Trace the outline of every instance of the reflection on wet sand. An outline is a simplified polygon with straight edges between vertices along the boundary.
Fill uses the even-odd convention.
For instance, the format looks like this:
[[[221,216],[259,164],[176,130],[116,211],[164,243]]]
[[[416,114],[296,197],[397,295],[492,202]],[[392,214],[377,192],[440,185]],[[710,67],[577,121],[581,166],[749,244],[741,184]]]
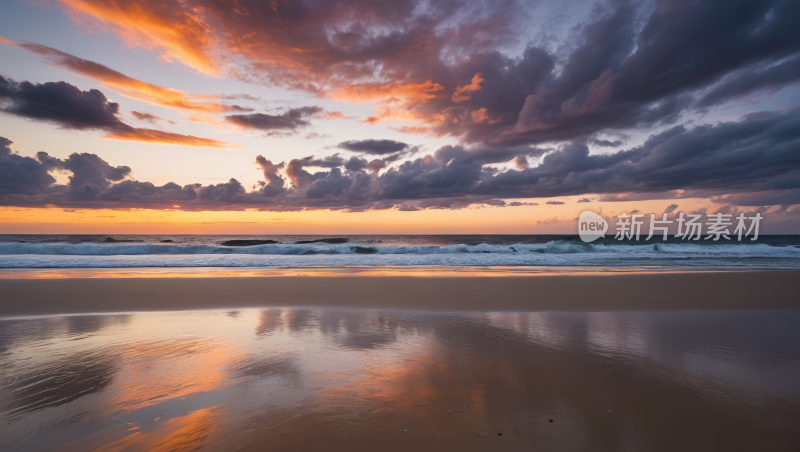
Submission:
[[[798,311],[553,313],[427,313],[397,311],[274,308],[263,310],[177,312],[0,320],[0,450],[235,450],[347,448],[357,450],[400,449],[525,450],[538,447],[548,450],[798,450],[800,444],[800,339]]]

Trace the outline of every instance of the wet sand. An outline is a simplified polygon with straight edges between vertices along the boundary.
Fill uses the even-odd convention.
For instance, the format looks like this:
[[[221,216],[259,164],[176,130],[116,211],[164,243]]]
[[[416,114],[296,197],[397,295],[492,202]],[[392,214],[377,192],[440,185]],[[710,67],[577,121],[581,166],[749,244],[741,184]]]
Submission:
[[[463,274],[433,269],[422,269],[410,276],[408,271],[370,270],[379,274],[360,271],[304,270],[293,276],[281,270],[248,277],[215,276],[192,273],[177,277],[156,277],[147,274],[119,275],[89,272],[90,277],[66,277],[7,272],[0,279],[0,316],[15,316],[75,313],[178,310],[280,306],[285,307],[300,306],[382,308],[446,311],[592,311],[760,309],[800,309],[800,298],[796,294],[800,271],[707,271],[665,272],[661,271],[581,272],[570,273],[509,271],[505,273],[475,272]]]
[[[222,272],[122,270],[2,272],[0,286],[0,450],[106,451],[169,450],[412,450],[705,451],[800,450],[800,298],[795,295],[798,272],[632,271],[536,271],[521,269],[420,269],[235,270]]]
[[[442,313],[365,309],[268,308],[227,311],[165,312],[0,320],[0,450],[81,451],[228,450],[337,450],[438,451],[442,450],[659,451],[792,451],[800,449],[800,329],[800,311],[703,311],[574,313]]]

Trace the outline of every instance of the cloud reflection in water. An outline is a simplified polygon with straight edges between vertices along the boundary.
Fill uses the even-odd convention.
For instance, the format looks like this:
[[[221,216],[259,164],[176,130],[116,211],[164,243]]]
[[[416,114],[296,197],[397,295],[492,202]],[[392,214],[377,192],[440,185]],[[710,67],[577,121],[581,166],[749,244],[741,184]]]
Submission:
[[[3,450],[193,450],[199,448],[235,450],[331,446],[386,449],[459,447],[468,450],[537,446],[581,450],[591,444],[600,449],[676,450],[684,447],[787,450],[800,445],[796,426],[800,420],[800,333],[794,327],[800,319],[800,311],[776,311],[588,313],[425,313],[402,311],[273,308],[264,310],[170,312],[0,320],[0,444]]]

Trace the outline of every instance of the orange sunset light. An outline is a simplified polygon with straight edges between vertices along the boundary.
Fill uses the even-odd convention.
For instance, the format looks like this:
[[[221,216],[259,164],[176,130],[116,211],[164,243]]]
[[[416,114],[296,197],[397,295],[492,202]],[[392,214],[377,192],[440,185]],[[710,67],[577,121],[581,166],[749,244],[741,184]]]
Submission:
[[[577,219],[586,204],[576,204],[574,200],[565,199],[564,205],[546,205],[540,201],[538,206],[501,207],[476,206],[455,210],[436,209],[405,212],[394,209],[353,212],[318,210],[306,210],[290,212],[250,211],[226,211],[228,212],[180,210],[181,205],[173,205],[168,210],[136,209],[92,209],[0,208],[0,233],[52,233],[58,231],[73,233],[205,234],[306,234],[310,235],[331,234],[471,234],[493,233],[502,234],[575,234]],[[604,215],[614,215],[636,209],[648,209],[647,212],[662,212],[672,200],[646,202],[613,202],[597,204]],[[689,210],[708,205],[704,200],[688,199],[680,202]]]

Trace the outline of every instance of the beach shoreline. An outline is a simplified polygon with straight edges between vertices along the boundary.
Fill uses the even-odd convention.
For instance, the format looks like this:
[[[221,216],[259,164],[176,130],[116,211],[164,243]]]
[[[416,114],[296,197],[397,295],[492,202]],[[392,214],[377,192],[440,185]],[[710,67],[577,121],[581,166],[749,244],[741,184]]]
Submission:
[[[459,266],[419,265],[417,266],[347,266],[325,267],[147,267],[69,268],[0,268],[0,279],[74,279],[97,278],[205,278],[228,277],[236,278],[289,276],[294,277],[362,277],[373,276],[444,277],[450,276],[463,277],[508,277],[523,276],[623,274],[662,273],[755,272],[764,271],[790,271],[794,269],[780,269],[753,267],[735,268],[675,267],[655,266],[651,267],[627,266]]]
[[[800,297],[787,297],[800,277],[800,271],[641,270],[613,271],[538,271],[475,269],[471,271],[427,268],[398,270],[374,268],[360,271],[321,269],[317,271],[284,269],[280,271],[265,269],[248,277],[192,274],[190,278],[160,273],[158,277],[135,271],[133,278],[124,268],[99,274],[96,270],[84,274],[88,277],[74,277],[81,272],[46,276],[48,271],[6,272],[0,279],[0,291],[3,295],[0,310],[1,317],[91,313],[247,308],[276,306],[285,307],[326,307],[400,309],[438,311],[582,311],[587,312],[661,310],[791,309],[800,309]]]

